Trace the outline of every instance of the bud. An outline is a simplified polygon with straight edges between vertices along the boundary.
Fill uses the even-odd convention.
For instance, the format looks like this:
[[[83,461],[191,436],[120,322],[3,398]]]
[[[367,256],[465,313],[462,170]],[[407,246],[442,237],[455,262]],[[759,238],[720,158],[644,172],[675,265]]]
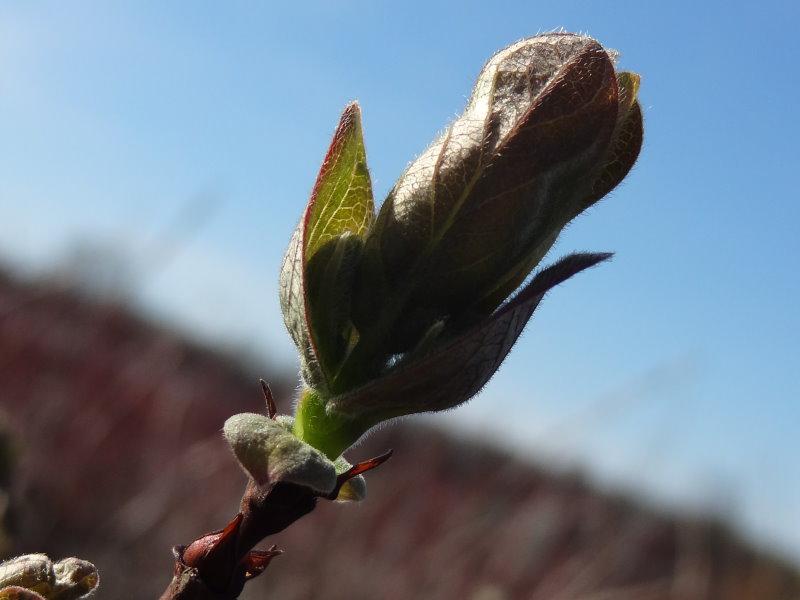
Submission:
[[[489,314],[516,289],[548,251],[565,225],[618,183],[634,162],[641,142],[641,113],[629,116],[635,97],[635,85],[623,98],[611,58],[594,39],[573,34],[553,33],[520,41],[494,55],[483,69],[465,110],[426,151],[409,166],[389,194],[368,237],[355,294],[354,321],[363,337],[375,328],[387,355],[410,351],[436,322],[468,322]],[[635,76],[620,73],[619,78],[629,83]],[[618,125],[628,128],[621,140]]]
[[[75,600],[91,594],[99,586],[99,576],[96,567],[90,562],[72,557],[53,563],[46,554],[29,554],[5,561],[0,566],[0,599],[16,599]]]
[[[357,104],[346,107],[308,205],[288,249],[281,277],[281,300],[285,322],[301,354],[301,371],[305,385],[298,402],[292,433],[333,460],[375,424],[400,415],[453,408],[478,393],[502,363],[547,290],[577,273],[611,257],[608,253],[570,255],[526,281],[570,221],[617,186],[633,166],[643,141],[642,114],[636,99],[640,80],[636,74],[615,71],[613,60],[597,41],[583,35],[552,33],[522,40],[497,53],[483,68],[465,110],[401,175],[375,218]]]
[[[365,499],[367,491],[365,478],[361,475],[356,476],[348,479],[341,485],[336,497],[336,501],[341,502],[359,502]],[[345,458],[341,456],[334,461],[337,477],[348,472],[353,467]]]
[[[27,589],[45,595],[50,593],[55,584],[55,576],[52,562],[48,556],[38,553],[25,555],[10,559],[0,564],[0,588],[15,586]]]
[[[70,557],[57,562],[53,566],[55,578],[55,584],[53,593],[51,597],[56,600],[74,600],[89,594],[96,589],[99,584],[99,575],[96,567],[86,560]]]

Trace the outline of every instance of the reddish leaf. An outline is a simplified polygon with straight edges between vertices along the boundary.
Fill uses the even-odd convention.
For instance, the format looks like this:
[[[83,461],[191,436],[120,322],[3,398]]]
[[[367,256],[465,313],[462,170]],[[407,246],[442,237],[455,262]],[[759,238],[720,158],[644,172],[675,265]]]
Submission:
[[[608,253],[576,253],[568,256],[542,271],[511,300],[483,322],[449,342],[444,342],[428,354],[352,392],[332,398],[328,404],[330,410],[355,418],[378,421],[395,416],[421,412],[445,410],[463,403],[479,392],[501,365],[544,295],[548,290],[577,273],[610,258]]]

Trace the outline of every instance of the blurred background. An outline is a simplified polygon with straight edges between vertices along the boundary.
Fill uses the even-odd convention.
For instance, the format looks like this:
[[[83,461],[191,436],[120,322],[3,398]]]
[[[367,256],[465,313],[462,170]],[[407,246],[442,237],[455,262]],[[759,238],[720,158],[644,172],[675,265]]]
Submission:
[[[94,559],[102,571],[102,598],[154,597],[170,580],[170,546],[221,526],[233,515],[244,480],[217,434],[227,415],[261,409],[257,377],[270,380],[285,412],[291,409],[298,365],[276,301],[279,265],[344,104],[359,99],[376,198],[380,202],[402,170],[462,108],[483,62],[496,50],[522,37],[560,27],[589,34],[620,52],[619,67],[641,73],[646,142],[639,162],[621,187],[566,229],[549,259],[577,250],[616,251],[614,262],[574,278],[548,296],[510,357],[481,395],[457,411],[409,420],[380,432],[351,453],[354,460],[393,446],[396,458],[369,477],[371,498],[358,507],[326,505],[274,540],[286,549],[249,594],[293,598],[798,598],[800,555],[800,332],[796,179],[800,125],[794,114],[800,42],[792,30],[800,9],[790,2],[443,2],[170,3],[26,2],[0,2],[0,506],[3,555],[39,550]]]

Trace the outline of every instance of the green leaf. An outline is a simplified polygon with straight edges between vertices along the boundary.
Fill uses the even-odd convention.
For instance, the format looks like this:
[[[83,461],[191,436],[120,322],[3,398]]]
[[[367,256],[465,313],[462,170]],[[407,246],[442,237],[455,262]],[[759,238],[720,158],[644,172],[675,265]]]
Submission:
[[[360,238],[364,238],[374,218],[374,209],[371,183],[367,165],[362,131],[360,109],[357,103],[353,102],[347,106],[343,113],[313,190],[306,214],[304,228],[305,259],[306,263],[328,242],[345,233],[352,234]]]
[[[357,338],[351,319],[351,304],[352,286],[356,271],[356,266],[361,254],[363,243],[356,235],[345,233],[324,244],[314,255],[306,266],[306,298],[315,351],[325,379],[326,387],[330,389],[333,385],[340,363]]]
[[[348,393],[333,397],[326,404],[326,410],[333,415],[375,423],[394,417],[421,412],[446,410],[463,403],[479,392],[501,365],[547,291],[577,273],[612,257],[607,253],[579,253],[570,255],[542,271],[511,300],[478,325],[451,340],[437,345],[430,353],[398,367],[384,376]]]
[[[367,166],[358,104],[354,102],[347,106],[343,113],[320,171],[305,212],[294,233],[285,257],[281,275],[281,304],[287,328],[301,353],[302,376],[310,386],[325,390],[354,335],[350,317],[350,292],[362,241],[375,217],[371,185]]]

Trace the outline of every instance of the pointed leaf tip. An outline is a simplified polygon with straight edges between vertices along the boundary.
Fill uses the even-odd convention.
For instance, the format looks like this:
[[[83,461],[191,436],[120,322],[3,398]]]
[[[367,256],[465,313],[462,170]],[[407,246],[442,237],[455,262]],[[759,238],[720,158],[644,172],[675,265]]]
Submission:
[[[342,114],[315,183],[305,215],[304,240],[304,259],[305,265],[326,242],[343,233],[349,232],[363,238],[372,220],[374,211],[371,183],[367,167],[361,122],[361,112],[358,103],[354,101],[347,105]]]
[[[614,256],[613,252],[605,252],[597,253],[581,252],[568,255],[542,270],[536,275],[529,285],[522,289],[519,294],[512,299],[509,304],[524,302],[529,298],[542,295],[551,289],[578,273],[609,260]]]
[[[281,303],[285,324],[301,354],[303,377],[310,386],[325,389],[350,337],[349,314],[351,280],[354,275],[353,261],[357,259],[362,242],[374,219],[374,204],[363,139],[359,104],[351,101],[343,111],[313,188],[309,202],[293,236],[286,254],[281,274]]]

